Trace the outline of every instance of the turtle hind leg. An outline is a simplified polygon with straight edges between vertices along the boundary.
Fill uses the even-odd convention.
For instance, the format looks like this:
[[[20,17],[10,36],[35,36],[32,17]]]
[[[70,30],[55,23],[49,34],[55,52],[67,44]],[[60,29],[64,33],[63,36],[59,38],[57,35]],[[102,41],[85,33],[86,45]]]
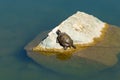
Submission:
[[[76,48],[76,46],[72,45],[71,45],[75,50]]]

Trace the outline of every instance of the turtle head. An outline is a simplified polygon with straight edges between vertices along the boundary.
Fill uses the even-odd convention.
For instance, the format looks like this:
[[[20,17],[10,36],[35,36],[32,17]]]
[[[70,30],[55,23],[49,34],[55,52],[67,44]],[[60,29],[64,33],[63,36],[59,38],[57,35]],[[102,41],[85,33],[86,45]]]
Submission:
[[[57,30],[56,33],[58,35],[62,32],[59,30]]]

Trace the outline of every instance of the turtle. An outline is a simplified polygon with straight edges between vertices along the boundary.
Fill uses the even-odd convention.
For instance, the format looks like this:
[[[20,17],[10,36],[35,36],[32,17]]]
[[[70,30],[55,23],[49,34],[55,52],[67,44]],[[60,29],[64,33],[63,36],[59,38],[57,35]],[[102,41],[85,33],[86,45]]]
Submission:
[[[56,33],[58,35],[56,41],[56,42],[60,44],[64,49],[65,51],[69,46],[71,48],[72,46],[75,50],[76,48],[77,47],[73,45],[73,41],[69,35],[64,32],[62,32],[59,30],[57,30]]]

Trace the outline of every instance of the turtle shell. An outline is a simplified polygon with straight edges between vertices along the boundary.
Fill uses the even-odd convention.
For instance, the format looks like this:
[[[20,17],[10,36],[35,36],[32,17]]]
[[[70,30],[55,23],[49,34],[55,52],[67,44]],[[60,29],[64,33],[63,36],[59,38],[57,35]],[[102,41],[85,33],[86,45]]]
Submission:
[[[60,33],[57,38],[58,41],[61,46],[63,46],[63,48],[67,47],[65,48],[70,47],[73,45],[73,41],[70,37],[70,36],[65,33]]]

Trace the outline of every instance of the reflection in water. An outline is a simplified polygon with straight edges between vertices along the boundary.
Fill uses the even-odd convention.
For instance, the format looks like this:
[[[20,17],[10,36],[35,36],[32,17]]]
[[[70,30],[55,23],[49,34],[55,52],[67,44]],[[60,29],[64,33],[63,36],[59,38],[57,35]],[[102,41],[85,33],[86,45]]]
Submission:
[[[56,58],[62,60],[67,60],[71,58],[72,56],[72,54],[70,53],[67,54],[61,53],[57,54],[56,53]]]
[[[78,76],[86,74],[91,74],[92,72],[101,70],[107,67],[113,66],[113,65],[117,63],[117,54],[119,53],[120,49],[120,43],[119,45],[120,37],[120,28],[110,25],[106,34],[105,35],[104,39],[102,41],[95,45],[82,50],[75,53],[71,55],[72,54],[67,55],[59,54],[57,54],[57,57],[55,54],[46,56],[41,53],[35,52],[32,51],[32,48],[38,44],[41,40],[40,38],[44,38],[47,33],[48,32],[45,32],[41,34],[24,48],[28,51],[28,56],[30,57],[37,62],[42,65],[57,72],[59,72],[63,74],[66,74]]]

